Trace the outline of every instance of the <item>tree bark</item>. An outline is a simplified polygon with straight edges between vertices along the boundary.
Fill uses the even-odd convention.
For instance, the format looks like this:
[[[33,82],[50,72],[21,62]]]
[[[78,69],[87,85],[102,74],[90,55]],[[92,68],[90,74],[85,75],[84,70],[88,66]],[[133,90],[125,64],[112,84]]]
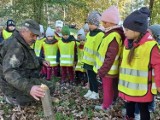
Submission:
[[[149,8],[150,12],[150,20],[151,18],[150,23],[152,23],[152,13],[154,2],[154,0],[150,0]]]

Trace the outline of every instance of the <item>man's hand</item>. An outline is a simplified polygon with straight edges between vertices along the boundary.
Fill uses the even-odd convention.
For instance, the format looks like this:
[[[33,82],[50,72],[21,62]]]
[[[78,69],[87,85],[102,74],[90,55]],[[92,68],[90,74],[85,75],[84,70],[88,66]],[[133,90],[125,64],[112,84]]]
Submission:
[[[47,67],[51,66],[50,65],[50,62],[48,61],[43,61],[43,65]]]
[[[45,96],[44,90],[39,86],[38,85],[34,85],[34,87],[33,85],[30,91],[30,95],[35,99],[39,101],[40,99],[41,98]]]

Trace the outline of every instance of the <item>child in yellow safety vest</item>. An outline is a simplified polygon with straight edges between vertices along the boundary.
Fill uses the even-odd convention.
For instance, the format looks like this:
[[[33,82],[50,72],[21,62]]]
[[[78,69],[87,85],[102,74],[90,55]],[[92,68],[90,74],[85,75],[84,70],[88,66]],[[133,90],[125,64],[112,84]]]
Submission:
[[[42,50],[42,45],[45,39],[46,39],[44,35],[44,29],[42,25],[39,25],[40,27],[41,36],[38,37],[34,45],[33,46],[36,56],[39,57],[40,56],[41,48]]]
[[[61,20],[57,20],[55,23],[55,34],[54,35],[55,39],[60,40],[61,40],[62,36],[62,35],[61,31],[63,26],[63,22]]]
[[[126,37],[124,44],[122,59],[122,61],[120,67],[119,83],[118,85],[119,95],[126,103],[126,120],[130,120],[135,119],[135,114],[134,116],[135,108],[135,104],[137,104],[139,109],[140,109],[140,119],[143,120],[150,120],[150,112],[148,108],[151,102],[153,101],[154,97],[157,93],[157,91],[160,92],[160,58],[159,49],[157,43],[152,36],[147,30],[148,26],[148,15],[149,13],[144,12],[140,10],[136,10],[133,12],[128,16],[126,18],[123,23],[124,29],[124,33]]]
[[[115,6],[112,6],[110,7],[102,13],[101,19],[103,27],[105,28],[105,35],[98,49],[96,57],[96,61],[95,65],[93,69],[98,75],[102,80],[103,86],[103,101],[102,105],[98,106],[95,106],[95,109],[99,109],[104,110],[108,109],[112,103],[115,98],[115,101],[118,95],[118,77],[119,71],[120,55],[122,51],[123,43],[125,37],[124,36],[123,28],[117,24],[120,22],[120,16],[118,10],[119,9]]]
[[[61,76],[61,85],[64,85],[64,83],[69,82],[71,84],[75,83],[74,82],[74,67],[76,59],[76,42],[74,36],[70,35],[70,31],[68,26],[64,26],[62,29],[62,35],[63,35],[61,40],[58,41],[58,46],[60,53],[60,60]]]
[[[77,85],[81,83],[84,85],[85,85],[86,81],[87,83],[86,78],[86,72],[84,68],[83,67],[84,63],[82,62],[84,51],[83,52],[84,45],[86,38],[84,29],[80,29],[77,34],[77,42],[78,40],[77,47],[77,53],[78,59],[75,69],[76,77],[75,75],[76,79],[75,77],[76,83]]]
[[[1,34],[4,41],[5,40],[6,40],[11,37],[16,29],[16,25],[15,21],[11,20],[7,20],[6,26],[7,24],[6,29],[3,29]]]
[[[59,40],[58,41],[62,39],[62,33],[61,33],[63,25],[63,21],[59,20],[58,19],[55,23],[55,30],[54,35],[55,39]],[[57,77],[60,77],[61,75],[59,62],[58,60],[58,65],[57,70],[58,68],[57,72],[58,71]],[[60,57],[58,53],[57,57],[59,58]]]
[[[46,39],[43,43],[42,46],[42,58],[43,56],[45,60],[48,61],[49,61],[50,65],[51,66],[47,67],[43,66],[43,74],[46,75],[46,79],[49,80],[51,79],[52,75],[57,76],[57,66],[58,64],[56,60],[57,59],[58,45],[58,41],[53,37],[54,35],[54,30],[49,27],[48,27],[46,31]]]
[[[88,81],[89,81],[89,88],[88,92],[83,96],[87,99],[95,99],[93,100],[99,99],[98,86],[98,82],[96,77],[96,73],[93,71],[93,67],[95,62],[95,56],[97,53],[98,46],[99,46],[101,42],[104,35],[104,33],[99,29],[98,29],[100,22],[99,23],[100,14],[96,11],[92,11],[89,15],[87,19],[87,20],[89,27],[90,31],[87,35],[86,37],[86,41],[84,47],[84,53],[83,60],[82,60],[84,64],[84,69],[86,69]]]

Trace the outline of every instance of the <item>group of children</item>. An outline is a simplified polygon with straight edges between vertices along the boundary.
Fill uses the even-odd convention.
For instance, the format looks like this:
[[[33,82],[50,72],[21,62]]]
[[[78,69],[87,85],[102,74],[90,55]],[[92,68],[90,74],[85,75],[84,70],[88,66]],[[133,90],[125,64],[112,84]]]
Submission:
[[[70,31],[68,26],[63,26],[63,21],[56,21],[55,31],[48,27],[46,31],[46,36],[44,39],[43,37],[36,41],[35,46],[35,51],[37,56],[40,56],[50,62],[50,67],[43,67],[41,74],[46,76],[47,80],[51,79],[51,75],[58,76],[59,70],[61,74],[61,84],[68,82],[71,84],[73,84],[77,78],[80,81],[88,80],[89,84],[89,89],[84,97],[89,100],[93,99],[94,100],[99,99],[98,86],[97,78],[100,78],[102,80],[103,92],[103,103],[99,106],[95,106],[95,109],[107,110],[116,99],[118,96],[118,90],[119,92],[119,96],[125,101],[126,109],[126,113],[125,120],[131,120],[135,118],[135,106],[137,105],[140,112],[140,116],[141,120],[150,120],[150,115],[148,107],[154,99],[155,94],[160,91],[160,56],[159,51],[158,44],[160,40],[160,29],[159,25],[149,26],[148,18],[150,15],[148,8],[144,7],[140,9],[133,12],[124,20],[123,27],[119,25],[120,19],[120,15],[117,6],[112,6],[107,9],[101,14],[96,11],[92,11],[88,16],[87,21],[83,28],[78,31],[76,40],[73,35],[70,35]],[[157,44],[156,39],[158,42]]]
[[[150,120],[150,109],[151,103],[153,108],[154,97],[157,93],[157,91],[160,92],[160,57],[158,45],[160,33],[160,29],[158,29],[158,25],[148,27],[149,23],[148,18],[150,15],[148,8],[144,7],[131,13],[123,22],[123,28],[117,24],[121,21],[120,20],[119,13],[117,7],[112,6],[105,10],[101,15],[96,11],[91,12],[88,17],[87,20],[90,30],[89,34],[86,35],[87,40],[85,43],[83,60],[84,66],[83,66],[86,70],[87,75],[90,87],[88,91],[84,96],[85,98],[94,100],[99,98],[98,90],[97,77],[101,77],[103,88],[103,103],[99,106],[95,106],[95,109],[106,110],[110,107],[113,101],[116,100],[119,90],[119,96],[125,101],[126,109],[126,113],[125,120],[134,120],[135,116],[136,106],[138,106],[139,111],[141,120]],[[99,28],[100,20],[104,29],[103,33]]]
[[[41,76],[47,79],[47,80],[51,80],[52,77],[61,77],[60,83],[63,85],[63,84],[67,82],[71,84],[79,84],[81,83],[85,85],[87,81],[86,75],[84,70],[82,61],[83,55],[83,51],[84,43],[86,39],[86,35],[89,31],[89,27],[86,23],[83,28],[78,31],[77,35],[77,39],[72,35],[70,34],[70,30],[68,26],[63,26],[63,22],[59,20],[57,20],[55,24],[55,30],[49,27],[47,29],[45,33],[42,25],[40,25],[40,29],[42,36],[39,36],[38,40],[35,43],[33,47],[37,56],[43,58],[50,63],[50,67],[43,66],[42,70],[41,71]]]

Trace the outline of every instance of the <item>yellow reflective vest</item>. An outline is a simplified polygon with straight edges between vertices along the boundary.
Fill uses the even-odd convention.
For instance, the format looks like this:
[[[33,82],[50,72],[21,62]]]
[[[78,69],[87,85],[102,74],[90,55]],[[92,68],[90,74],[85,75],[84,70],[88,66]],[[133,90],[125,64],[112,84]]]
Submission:
[[[9,32],[4,29],[3,29],[2,33],[4,41],[5,40],[12,36],[13,33],[11,32]]]
[[[119,73],[119,61],[121,60],[119,60],[122,49],[122,40],[120,34],[116,32],[112,32],[103,39],[101,44],[100,45],[100,46],[96,55],[96,60],[95,64],[93,68],[93,69],[97,74],[98,69],[100,69],[100,68],[103,64],[105,57],[106,52],[108,49],[109,45],[114,38],[115,38],[119,46],[119,49],[118,54],[117,54],[113,64],[111,67],[111,68],[108,73],[105,73],[111,75],[115,75]]]
[[[60,53],[60,66],[73,66],[74,64],[74,58],[75,56],[74,55],[75,43],[76,45],[75,41],[67,42],[66,43],[61,40],[58,41],[58,46]]]
[[[149,66],[152,49],[157,43],[155,42],[157,41],[148,41],[143,44],[137,47],[134,52],[134,56],[132,60],[131,65],[129,65],[127,61],[128,59],[128,55],[130,50],[129,50],[124,47],[123,51],[123,55],[122,62],[120,68],[120,74],[119,79],[118,90],[123,93],[130,96],[143,96],[147,93],[148,89],[149,79],[148,81]],[[156,94],[157,92],[156,87],[152,76],[152,88],[151,90],[152,94]],[[153,74],[152,75],[153,77]]]
[[[55,33],[54,38],[55,36],[55,39],[59,41],[59,40],[63,39]]]
[[[89,33],[91,32],[89,32],[86,37],[87,40],[86,41],[84,47],[84,54],[82,62],[84,62],[86,64],[94,66],[95,60],[95,59],[97,52],[98,47],[100,44],[104,35],[104,33],[102,32],[97,33],[95,36],[90,36]]]
[[[157,44],[159,49],[160,49],[160,44],[158,42]]]
[[[77,50],[78,60],[75,70],[78,71],[85,72],[85,69],[83,67],[84,63],[82,61],[84,53],[84,49],[82,48],[77,47]],[[79,42],[79,44],[80,44],[80,43]]]
[[[41,56],[40,55],[41,49],[42,49],[42,45],[44,41],[46,38],[41,38],[43,39],[36,40],[34,47],[34,50],[37,57]]]
[[[57,56],[58,46],[58,42],[57,42],[53,44],[48,44],[44,42],[43,41],[43,46],[42,44],[44,52],[45,60],[50,62],[50,66],[53,67],[58,65],[56,64],[58,64],[56,60]]]

